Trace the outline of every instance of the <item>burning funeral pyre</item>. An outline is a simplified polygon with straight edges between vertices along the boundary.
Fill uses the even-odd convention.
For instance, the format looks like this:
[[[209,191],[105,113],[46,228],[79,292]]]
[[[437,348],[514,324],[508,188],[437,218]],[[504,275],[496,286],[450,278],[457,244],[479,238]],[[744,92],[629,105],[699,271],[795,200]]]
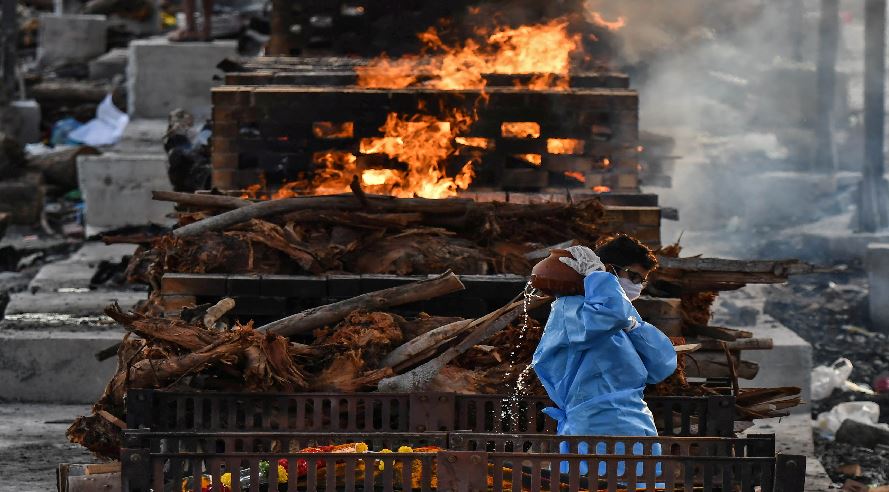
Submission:
[[[348,83],[328,86],[329,74],[243,72],[226,77],[228,85],[213,90],[212,193],[156,192],[154,198],[178,203],[178,227],[160,236],[107,236],[105,241],[141,244],[128,269],[129,280],[151,285],[151,299],[131,314],[112,306],[105,312],[130,332],[118,348],[118,369],[90,416],[80,418],[69,428],[69,438],[104,456],[115,456],[125,419],[127,390],[144,388],[298,393],[390,391],[512,395],[516,398],[546,395],[529,366],[550,298],[521,296],[531,266],[554,246],[589,245],[616,233],[629,233],[655,248],[659,248],[661,211],[655,197],[639,194],[638,96],[623,75],[574,71],[582,42],[558,19],[540,25],[491,29],[461,43],[447,44],[432,30],[421,34],[428,51],[419,57],[383,58],[344,65]],[[771,340],[753,338],[751,333],[709,325],[710,307],[719,290],[739,288],[749,282],[778,283],[807,266],[794,262],[738,262],[679,257],[677,246],[660,249],[662,268],[653,275],[647,296],[636,303],[641,315],[670,335],[682,356],[676,374],[648,390],[651,395],[734,395],[739,421],[781,415],[799,403],[799,388],[739,389],[738,378],[753,379],[759,366],[741,358],[741,350],[770,349]],[[374,282],[397,281],[385,276],[412,276],[387,289],[369,288]],[[621,23],[597,19],[603,29],[619,29]],[[502,283],[475,288],[473,282],[489,282],[493,277]],[[310,81],[277,85],[288,78]],[[334,283],[351,288],[335,292]]]
[[[71,438],[100,454],[113,457],[124,416],[126,390],[137,388],[303,392],[418,391],[479,394],[511,394],[521,381],[525,396],[545,396],[528,364],[541,334],[539,309],[549,303],[549,298],[517,299],[476,318],[430,314],[399,308],[464,290],[464,283],[453,273],[365,294],[292,314],[280,311],[274,321],[258,327],[232,310],[243,297],[228,298],[212,303],[197,303],[198,296],[170,295],[173,276],[200,278],[205,272],[278,274],[297,271],[327,278],[331,272],[359,283],[362,262],[323,263],[316,255],[331,245],[333,228],[352,229],[356,237],[375,235],[374,241],[354,243],[352,253],[386,240],[403,242],[415,235],[422,238],[413,254],[423,253],[419,265],[460,265],[449,248],[428,248],[437,241],[463,243],[465,252],[494,252],[478,232],[485,229],[502,231],[492,237],[511,237],[514,262],[501,255],[492,263],[511,273],[522,273],[545,241],[560,242],[571,236],[588,245],[605,235],[605,207],[597,200],[573,204],[488,204],[456,199],[439,200],[403,199],[366,195],[358,191],[349,196],[315,196],[256,202],[218,195],[158,194],[186,205],[179,216],[182,226],[159,238],[110,237],[106,240],[146,242],[130,264],[131,275],[155,287],[150,300],[135,313],[125,313],[113,305],[105,313],[131,331],[118,350],[118,371],[94,409],[94,415],[79,419],[68,432]],[[758,367],[740,358],[740,350],[770,348],[770,341],[741,331],[708,326],[710,306],[718,290],[738,288],[747,282],[780,282],[806,266],[795,262],[733,262],[725,260],[677,259],[678,247],[661,249],[663,268],[652,277],[649,292],[666,298],[647,297],[636,303],[643,316],[669,333],[685,355],[675,376],[649,390],[656,395],[735,394],[739,420],[777,415],[799,403],[799,388],[738,389],[737,378],[753,378]],[[727,377],[727,385],[690,383],[688,377]],[[522,291],[524,275],[515,275],[513,295]],[[316,244],[301,244],[300,237],[316,237]],[[470,223],[448,222],[454,216],[470,219]],[[312,217],[306,230],[297,217]],[[550,220],[535,230],[542,213]],[[441,221],[434,226],[421,224],[425,220]]]

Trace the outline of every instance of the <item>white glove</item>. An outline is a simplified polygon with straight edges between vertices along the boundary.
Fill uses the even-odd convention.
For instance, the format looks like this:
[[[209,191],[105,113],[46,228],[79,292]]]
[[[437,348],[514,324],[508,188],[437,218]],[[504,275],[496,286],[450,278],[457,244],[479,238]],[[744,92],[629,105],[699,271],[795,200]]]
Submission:
[[[565,249],[574,257],[560,257],[559,260],[576,271],[582,276],[585,277],[591,273],[597,271],[602,271],[605,269],[604,265],[596,254],[589,248],[585,246],[572,246]]]

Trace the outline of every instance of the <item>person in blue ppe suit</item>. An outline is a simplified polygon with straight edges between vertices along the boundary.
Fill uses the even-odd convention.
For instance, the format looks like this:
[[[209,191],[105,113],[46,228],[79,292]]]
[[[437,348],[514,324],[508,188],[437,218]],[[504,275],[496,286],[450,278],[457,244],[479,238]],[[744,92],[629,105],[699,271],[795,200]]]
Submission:
[[[583,277],[584,295],[560,296],[552,303],[550,315],[532,361],[535,372],[557,408],[549,408],[543,411],[557,421],[559,435],[652,436],[658,435],[653,418],[643,398],[644,386],[662,381],[676,370],[677,357],[670,339],[654,326],[643,321],[630,301],[639,297],[649,274],[657,265],[656,259],[649,249],[635,239],[622,235],[600,244],[595,252],[585,246],[574,246],[567,249],[572,257],[559,258]],[[604,453],[604,446],[598,442],[597,453]],[[588,447],[582,445],[577,452],[588,453]],[[572,451],[563,443],[562,452]],[[642,450],[637,448],[631,454],[642,454]],[[566,472],[566,463],[562,463],[562,471]],[[625,454],[623,450],[616,450],[616,454]],[[582,466],[582,473],[586,473],[586,466]]]

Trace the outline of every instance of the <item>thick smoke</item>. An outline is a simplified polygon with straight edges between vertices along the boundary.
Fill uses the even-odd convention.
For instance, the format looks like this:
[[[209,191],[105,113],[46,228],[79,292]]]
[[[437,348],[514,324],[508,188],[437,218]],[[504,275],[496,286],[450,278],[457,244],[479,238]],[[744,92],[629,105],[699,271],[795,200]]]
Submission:
[[[615,65],[631,73],[633,84],[640,94],[642,129],[674,138],[673,188],[650,189],[660,195],[662,204],[679,208],[681,221],[664,223],[664,241],[674,241],[683,230],[694,252],[740,256],[755,254],[749,241],[778,234],[780,230],[844,211],[841,190],[833,179],[796,173],[809,168],[815,152],[816,95],[815,58],[818,18],[818,2],[802,2],[802,16],[789,10],[790,2],[700,0],[587,0],[586,7],[610,19],[624,17],[627,25],[615,35]],[[850,138],[847,76],[839,78],[836,108],[840,142],[855,143]],[[852,168],[859,165],[851,151],[841,149],[840,165]],[[803,36],[795,41],[791,28],[796,19],[801,23]],[[847,37],[855,27],[844,26]],[[707,238],[693,239],[696,234],[707,234]],[[850,59],[841,49],[840,59]],[[711,249],[699,249],[706,242]]]

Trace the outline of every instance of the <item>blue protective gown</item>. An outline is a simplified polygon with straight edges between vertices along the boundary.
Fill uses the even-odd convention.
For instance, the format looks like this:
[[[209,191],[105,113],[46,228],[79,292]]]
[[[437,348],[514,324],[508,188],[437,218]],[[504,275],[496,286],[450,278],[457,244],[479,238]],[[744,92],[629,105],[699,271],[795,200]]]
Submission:
[[[543,411],[557,421],[559,435],[656,436],[657,432],[652,415],[643,399],[644,385],[658,383],[671,375],[676,370],[676,353],[668,337],[655,327],[643,321],[612,274],[600,271],[591,273],[584,280],[585,296],[561,296],[552,303],[550,316],[532,361],[535,371],[551,399],[559,408],[549,408]],[[635,325],[631,332],[623,331]]]

